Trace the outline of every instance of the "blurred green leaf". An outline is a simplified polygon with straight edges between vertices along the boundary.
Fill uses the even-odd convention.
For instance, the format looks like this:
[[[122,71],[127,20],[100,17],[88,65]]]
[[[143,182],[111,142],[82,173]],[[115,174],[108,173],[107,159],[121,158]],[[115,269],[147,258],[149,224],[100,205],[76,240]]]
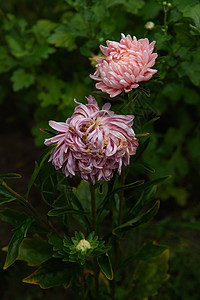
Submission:
[[[184,8],[183,15],[184,17],[188,17],[192,19],[196,25],[196,26],[200,27],[200,4],[196,4],[195,6],[191,6],[185,9]]]
[[[169,278],[169,276],[167,273],[168,267],[168,263],[169,251],[168,249],[164,251],[159,255],[139,262],[134,273],[133,280],[133,290],[132,294],[138,298],[139,299],[143,299],[147,298],[156,294],[157,290],[161,285],[161,284]]]
[[[144,260],[142,261],[146,260],[150,259],[150,258],[158,256],[168,249],[168,246],[159,244],[155,241],[151,242],[149,242],[144,244],[144,245],[134,256],[135,259]]]
[[[39,87],[38,99],[42,101],[41,106],[44,107],[48,106],[49,105],[55,105],[59,104],[59,102],[62,96],[62,90],[64,86],[64,82],[63,81],[56,78],[55,76],[51,75],[48,75],[44,76],[40,76],[38,79],[38,89]]]
[[[27,88],[32,85],[35,81],[35,76],[33,74],[27,73],[26,74],[25,70],[20,68],[20,69],[17,70],[13,72],[13,74],[11,78],[11,80],[13,83],[13,89],[14,91],[18,91],[24,88]]]
[[[9,71],[17,65],[17,63],[9,54],[6,49],[2,46],[0,48],[0,74],[3,73],[7,72]]]
[[[107,6],[110,7],[117,5],[121,5],[120,4],[124,5],[124,6],[127,11],[128,12],[132,14],[136,14],[137,13],[139,9],[141,9],[144,4],[144,1],[142,0],[129,0],[125,1],[121,0],[107,0]]]
[[[74,42],[74,37],[71,35],[70,34],[67,27],[63,25],[59,25],[61,26],[56,27],[53,34],[49,36],[48,40],[47,40],[50,44],[54,44],[57,47],[65,47],[69,49],[70,50],[72,50],[76,48],[76,46]]]

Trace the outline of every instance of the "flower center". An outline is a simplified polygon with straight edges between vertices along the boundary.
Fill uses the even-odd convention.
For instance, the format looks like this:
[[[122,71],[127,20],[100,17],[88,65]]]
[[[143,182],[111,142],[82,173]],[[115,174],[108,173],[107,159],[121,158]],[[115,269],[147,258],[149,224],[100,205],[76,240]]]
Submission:
[[[95,130],[96,126],[102,126],[99,124],[99,120],[97,119],[93,119],[85,125],[84,124],[80,130],[81,132],[86,133],[86,132],[88,129],[90,127],[91,127],[89,131],[90,132],[87,132],[87,134],[84,134],[81,139],[82,139],[83,143],[86,144],[86,140],[88,135],[89,134],[93,132]]]
[[[80,240],[81,241],[77,244],[76,249],[78,250],[85,251],[91,248],[91,246],[89,242],[87,240],[84,239]]]

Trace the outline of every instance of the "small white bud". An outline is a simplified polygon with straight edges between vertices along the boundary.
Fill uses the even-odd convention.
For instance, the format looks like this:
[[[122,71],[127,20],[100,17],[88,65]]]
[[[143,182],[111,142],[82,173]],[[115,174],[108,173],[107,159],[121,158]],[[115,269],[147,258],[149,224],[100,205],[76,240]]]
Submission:
[[[163,1],[163,5],[166,6],[167,4],[167,2],[165,1]]]
[[[91,246],[89,242],[87,240],[83,239],[81,240],[80,240],[76,247],[76,249],[83,251],[85,251],[91,248]]]
[[[172,7],[172,4],[170,2],[166,5],[170,8]]]
[[[148,30],[152,30],[155,26],[154,22],[150,21],[148,21],[147,23],[146,21],[145,28]]]

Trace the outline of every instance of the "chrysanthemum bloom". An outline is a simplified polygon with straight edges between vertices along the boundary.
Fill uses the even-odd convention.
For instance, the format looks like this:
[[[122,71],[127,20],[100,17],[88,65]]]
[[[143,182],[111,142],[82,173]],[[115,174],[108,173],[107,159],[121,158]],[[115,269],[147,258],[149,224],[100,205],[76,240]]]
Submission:
[[[100,48],[105,57],[97,58],[97,68],[96,72],[92,75],[89,76],[95,80],[100,81],[96,84],[96,88],[108,93],[110,97],[114,97],[121,93],[123,90],[127,93],[133,89],[138,87],[140,85],[138,83],[142,81],[146,81],[150,80],[153,75],[158,71],[150,68],[155,64],[155,60],[157,57],[157,53],[152,53],[154,49],[155,41],[150,44],[147,38],[138,40],[134,36],[132,40],[130,35],[125,36],[124,34],[121,34],[122,38],[120,42],[108,41],[106,42],[108,47],[100,46]]]
[[[111,111],[110,110],[111,105],[108,103],[104,104],[101,111],[99,108],[95,98],[90,95],[87,99],[89,103],[85,105],[74,101],[78,104],[71,118],[69,118],[64,122],[49,121],[49,125],[59,132],[53,137],[45,140],[45,145],[58,144],[51,152],[50,160],[56,169],[61,169],[64,174],[71,177],[76,174],[86,181],[90,180],[94,184],[96,180],[104,180],[108,181],[112,177],[115,170],[117,169],[120,175],[122,164],[127,165],[129,164],[130,155],[134,155],[138,146],[138,141],[132,128],[134,116],[130,115],[118,115]]]

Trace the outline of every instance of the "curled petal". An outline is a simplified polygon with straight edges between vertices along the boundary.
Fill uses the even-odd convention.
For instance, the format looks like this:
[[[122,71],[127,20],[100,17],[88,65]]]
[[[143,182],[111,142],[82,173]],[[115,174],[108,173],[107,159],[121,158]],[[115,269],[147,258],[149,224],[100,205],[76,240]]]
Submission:
[[[150,80],[152,76],[148,75],[151,73],[153,75],[157,70],[150,69],[155,63],[155,59],[159,56],[155,53],[153,53],[155,42],[149,43],[149,40],[147,38],[138,40],[134,35],[133,38],[129,35],[125,36],[122,32],[120,42],[111,41],[107,40],[107,47],[101,45],[100,48],[102,52],[105,56],[98,58],[97,71],[92,75],[90,75],[91,78],[99,82],[96,84],[96,88],[100,90],[109,94],[111,98],[117,96],[123,91],[127,93],[133,89],[139,86],[137,82]]]

